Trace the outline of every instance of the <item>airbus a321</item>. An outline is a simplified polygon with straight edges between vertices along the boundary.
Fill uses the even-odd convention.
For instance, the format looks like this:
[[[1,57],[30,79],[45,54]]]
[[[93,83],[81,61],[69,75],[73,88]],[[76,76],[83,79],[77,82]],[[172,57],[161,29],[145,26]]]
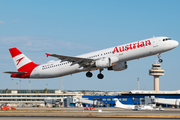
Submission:
[[[100,79],[103,79],[104,75],[101,72],[106,68],[108,69],[106,70],[121,71],[127,69],[127,61],[128,61],[145,57],[155,55],[157,55],[159,59],[159,63],[160,62],[164,61],[160,58],[160,53],[166,52],[173,49],[177,47],[179,43],[177,41],[173,40],[172,40],[168,37],[155,37],[143,40],[118,46],[117,46],[102,50],[81,55],[73,57],[74,56],[69,56],[54,54],[50,54],[46,53],[47,57],[50,56],[60,59],[57,61],[50,61],[45,64],[40,65],[36,64],[33,62],[21,52],[16,48],[10,48],[9,50],[13,59],[18,72],[10,72],[12,71],[4,72],[11,74],[11,77],[16,78],[32,78],[36,79],[41,78],[52,78],[64,76],[73,74],[81,72],[86,72],[86,76],[90,78],[93,75],[91,71],[100,69],[99,70],[100,73],[96,76]]]
[[[126,109],[139,110],[153,110],[153,107],[152,107],[148,105],[139,105],[141,106],[135,105],[125,105],[120,102],[119,101],[117,98],[114,98],[115,103],[115,107]]]

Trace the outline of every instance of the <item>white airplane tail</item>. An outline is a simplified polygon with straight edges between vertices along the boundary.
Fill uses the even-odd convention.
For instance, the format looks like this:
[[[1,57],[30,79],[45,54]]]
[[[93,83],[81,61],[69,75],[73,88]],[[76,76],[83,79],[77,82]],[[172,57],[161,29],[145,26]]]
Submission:
[[[114,98],[115,104],[116,106],[114,107],[119,107],[124,106],[117,98]]]
[[[114,99],[116,106],[115,107],[126,109],[130,109],[137,110],[141,109],[148,110],[152,110],[154,109],[150,106],[141,106],[129,105],[125,105],[120,102],[117,98],[114,98]]]

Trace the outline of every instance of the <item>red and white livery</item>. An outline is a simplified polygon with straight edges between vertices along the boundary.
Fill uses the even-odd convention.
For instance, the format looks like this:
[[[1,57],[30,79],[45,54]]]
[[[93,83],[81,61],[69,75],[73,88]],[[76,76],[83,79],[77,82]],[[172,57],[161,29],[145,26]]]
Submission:
[[[47,57],[51,56],[59,59],[61,60],[55,61],[50,61],[45,64],[40,65],[36,64],[33,62],[21,52],[16,48],[10,48],[9,50],[16,66],[18,72],[4,72],[11,74],[11,77],[18,78],[50,78],[59,77],[76,73],[81,72],[87,71],[86,76],[88,77],[92,77],[92,75],[91,71],[99,69],[100,73],[96,76],[100,79],[101,79],[105,76],[100,72],[106,68],[109,70],[119,71],[127,69],[127,61],[128,61],[154,55],[157,55],[159,59],[159,62],[162,62],[162,59],[160,59],[160,54],[164,52],[166,52],[173,49],[177,47],[179,43],[178,42],[167,37],[154,37],[152,38],[151,38],[135,42],[106,49],[77,56],[74,57],[70,56],[51,54],[46,53]]]

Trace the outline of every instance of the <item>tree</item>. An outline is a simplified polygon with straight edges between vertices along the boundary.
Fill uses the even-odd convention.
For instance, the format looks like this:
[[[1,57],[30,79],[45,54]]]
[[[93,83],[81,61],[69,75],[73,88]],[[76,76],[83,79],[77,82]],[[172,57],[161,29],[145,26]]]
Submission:
[[[80,91],[83,92],[81,93],[85,95],[86,93],[86,91],[85,90]]]
[[[41,93],[38,91],[36,91],[36,93]]]
[[[48,93],[48,89],[46,87],[44,90],[45,93]]]
[[[9,91],[7,87],[6,89],[6,93],[10,92]]]

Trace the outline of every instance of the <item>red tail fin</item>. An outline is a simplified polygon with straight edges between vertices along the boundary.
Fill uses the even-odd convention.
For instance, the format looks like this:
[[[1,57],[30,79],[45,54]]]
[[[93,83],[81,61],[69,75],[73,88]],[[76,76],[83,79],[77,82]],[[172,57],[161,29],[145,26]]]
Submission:
[[[25,72],[32,71],[35,67],[39,66],[38,65],[34,63],[20,51],[16,48],[10,48],[9,50],[13,59],[15,64],[18,71],[19,72]]]

